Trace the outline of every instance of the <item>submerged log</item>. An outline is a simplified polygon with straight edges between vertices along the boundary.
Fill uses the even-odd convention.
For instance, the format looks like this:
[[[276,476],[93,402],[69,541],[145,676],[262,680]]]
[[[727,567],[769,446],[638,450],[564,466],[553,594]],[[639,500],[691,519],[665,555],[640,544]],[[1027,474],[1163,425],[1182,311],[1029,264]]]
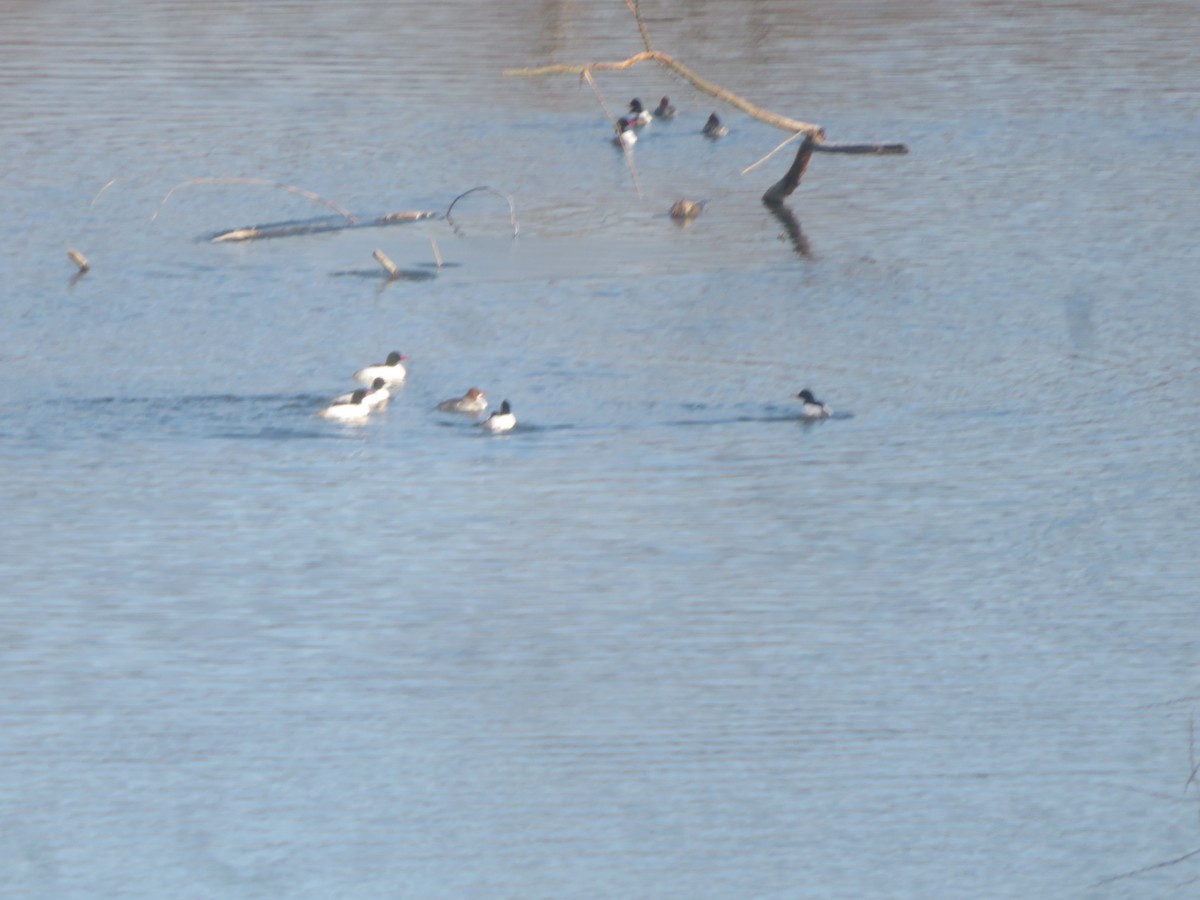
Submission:
[[[909,152],[907,145],[903,143],[865,144],[831,144],[825,143],[816,145],[815,150],[819,152],[861,155],[903,155]]]
[[[790,168],[780,180],[766,190],[762,198],[763,202],[769,204],[778,204],[793,193],[799,183],[811,160],[815,144],[812,135],[806,135],[800,145]]]
[[[232,242],[314,234],[361,228],[381,227],[439,217],[439,213],[428,211],[414,211],[387,214],[370,219],[338,220],[325,219],[262,224],[223,231],[207,237],[210,242]]]

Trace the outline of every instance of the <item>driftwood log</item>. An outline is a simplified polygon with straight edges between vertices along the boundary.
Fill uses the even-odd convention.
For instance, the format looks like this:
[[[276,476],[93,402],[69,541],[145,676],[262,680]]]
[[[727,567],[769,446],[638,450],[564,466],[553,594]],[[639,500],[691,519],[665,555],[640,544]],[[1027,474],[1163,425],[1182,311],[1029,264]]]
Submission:
[[[438,217],[438,213],[427,211],[416,211],[388,214],[368,219],[333,220],[327,219],[273,223],[231,229],[211,235],[208,239],[212,242],[233,242],[324,233],[359,228],[383,227]]]

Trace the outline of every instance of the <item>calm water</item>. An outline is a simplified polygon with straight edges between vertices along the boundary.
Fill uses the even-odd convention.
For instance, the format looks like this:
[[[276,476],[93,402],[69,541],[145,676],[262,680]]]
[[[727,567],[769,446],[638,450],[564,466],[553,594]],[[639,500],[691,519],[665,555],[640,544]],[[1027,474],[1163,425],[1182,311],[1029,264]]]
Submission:
[[[635,150],[640,196],[592,92],[572,78],[504,79],[507,67],[621,58],[641,47],[623,3],[25,3],[0,1],[0,240],[0,894],[6,897],[1138,897],[1186,894],[1197,860],[1101,882],[1200,849],[1188,735],[1198,687],[1200,285],[1200,8],[1194,3],[660,3],[647,10],[657,45],[765,107],[824,125],[834,141],[905,140],[907,158],[816,157],[792,203],[793,234],[756,199],[789,163],[786,153],[740,176],[783,137],[651,67],[597,77],[611,107],[670,94],[681,117],[651,126]],[[514,197],[521,231],[514,242],[504,200],[473,194],[445,221],[230,246],[199,240],[220,229],[325,214],[329,209],[271,187],[180,183],[235,175],[300,186],[362,214],[446,207],[458,193],[485,183]],[[311,417],[356,369],[396,348],[411,355],[410,379],[386,413],[355,429]],[[515,406],[520,428],[497,439],[431,409],[474,383]],[[432,271],[432,238],[449,263],[430,280],[383,283],[370,256],[379,247],[408,270]],[[808,426],[790,396],[807,385],[842,415]],[[703,217],[680,229],[664,213],[681,195],[711,200]],[[715,108],[733,131],[715,144],[696,133]],[[71,246],[88,254],[94,270],[72,282]]]

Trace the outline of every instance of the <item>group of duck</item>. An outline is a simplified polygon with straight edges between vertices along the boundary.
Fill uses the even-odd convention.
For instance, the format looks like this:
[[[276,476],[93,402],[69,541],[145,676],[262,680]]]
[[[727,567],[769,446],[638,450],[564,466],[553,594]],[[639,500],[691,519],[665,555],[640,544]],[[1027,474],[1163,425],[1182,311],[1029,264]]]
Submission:
[[[386,408],[392,396],[392,389],[403,384],[408,374],[404,363],[409,356],[393,350],[384,361],[357,370],[353,376],[355,380],[368,386],[336,397],[316,415],[326,419],[345,422],[363,422],[374,412]],[[448,399],[436,405],[439,411],[463,414],[479,417],[488,409],[488,401],[482,389],[472,387],[461,397]],[[507,399],[498,410],[493,412],[480,424],[484,430],[495,433],[508,432],[516,426],[516,418]]]
[[[646,110],[640,100],[636,98],[629,103],[629,115],[616,119],[614,144],[626,150],[631,149],[637,141],[637,130],[650,124],[656,119],[673,119],[678,112],[665,95],[653,111]],[[710,115],[701,133],[712,140],[728,135],[728,128],[722,125],[715,112]]]
[[[329,405],[316,414],[322,418],[345,422],[363,422],[373,412],[384,409],[392,397],[391,390],[403,384],[408,374],[404,363],[409,356],[393,350],[384,362],[367,366],[355,372],[352,378],[368,386],[334,398]],[[438,411],[470,415],[476,417],[481,416],[488,408],[487,395],[480,389],[472,386],[463,396],[442,401],[435,407]],[[518,423],[507,399],[480,424],[485,431],[499,433],[511,431]],[[801,418],[808,420],[829,418],[834,413],[829,406],[815,397],[810,390],[804,389],[794,396],[803,402]]]
[[[657,119],[673,119],[678,112],[665,95],[656,109],[652,112],[645,109],[640,99],[634,98],[629,105],[629,115],[616,120],[614,144],[626,151],[630,151],[637,140],[636,130],[644,127]],[[692,201],[681,198],[670,209],[670,217],[677,220],[690,220],[699,215],[703,209],[706,201]],[[714,111],[709,117],[702,130],[703,135],[714,140],[728,134],[728,128],[722,124]]]
[[[391,397],[391,390],[405,382],[407,371],[404,363],[409,357],[397,351],[392,351],[384,362],[367,366],[354,373],[354,379],[368,386],[334,398],[318,415],[323,418],[346,422],[364,422],[372,412],[385,409]],[[617,120],[614,144],[628,151],[637,141],[636,130],[647,126],[655,119],[673,119],[678,112],[665,95],[653,111],[646,110],[640,100],[635,98],[629,103],[629,114]],[[472,387],[463,396],[442,401],[436,408],[443,412],[480,416],[488,409],[488,401],[482,389]],[[479,424],[484,430],[495,433],[511,431],[517,422],[506,399],[500,407]],[[803,403],[801,417],[808,420],[829,418],[833,413],[830,407],[805,389],[794,396]],[[705,202],[680,200],[671,208],[671,217],[679,219],[692,218],[699,214]],[[728,135],[728,130],[713,112],[701,131],[704,136],[715,139]]]

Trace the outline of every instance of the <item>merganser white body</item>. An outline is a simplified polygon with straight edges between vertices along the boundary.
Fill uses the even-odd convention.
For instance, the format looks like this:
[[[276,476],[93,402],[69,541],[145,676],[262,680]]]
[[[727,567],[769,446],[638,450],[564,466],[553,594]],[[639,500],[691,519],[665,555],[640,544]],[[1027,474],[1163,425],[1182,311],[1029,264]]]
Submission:
[[[809,389],[804,389],[796,395],[796,398],[803,401],[802,414],[805,419],[814,419],[827,418],[831,416],[833,411],[828,405],[817,399],[816,399]]]
[[[516,426],[516,417],[511,411],[509,402],[505,400],[498,411],[494,411],[481,425],[483,429],[494,433],[507,432]]]
[[[361,402],[373,411],[385,408],[390,400],[391,394],[386,385],[385,380],[381,377],[376,377],[372,383],[371,388],[367,390]],[[353,391],[334,398],[331,404],[353,403]]]
[[[407,373],[403,363],[409,357],[397,351],[390,352],[385,363],[374,364],[366,367],[354,373],[354,379],[368,385],[373,383],[376,378],[383,378],[386,385],[397,385],[403,383]]]
[[[327,419],[341,421],[360,421],[365,420],[372,410],[363,401],[367,393],[366,389],[360,389],[353,392],[350,396],[350,400],[345,402],[334,402],[317,414],[321,417]]]

